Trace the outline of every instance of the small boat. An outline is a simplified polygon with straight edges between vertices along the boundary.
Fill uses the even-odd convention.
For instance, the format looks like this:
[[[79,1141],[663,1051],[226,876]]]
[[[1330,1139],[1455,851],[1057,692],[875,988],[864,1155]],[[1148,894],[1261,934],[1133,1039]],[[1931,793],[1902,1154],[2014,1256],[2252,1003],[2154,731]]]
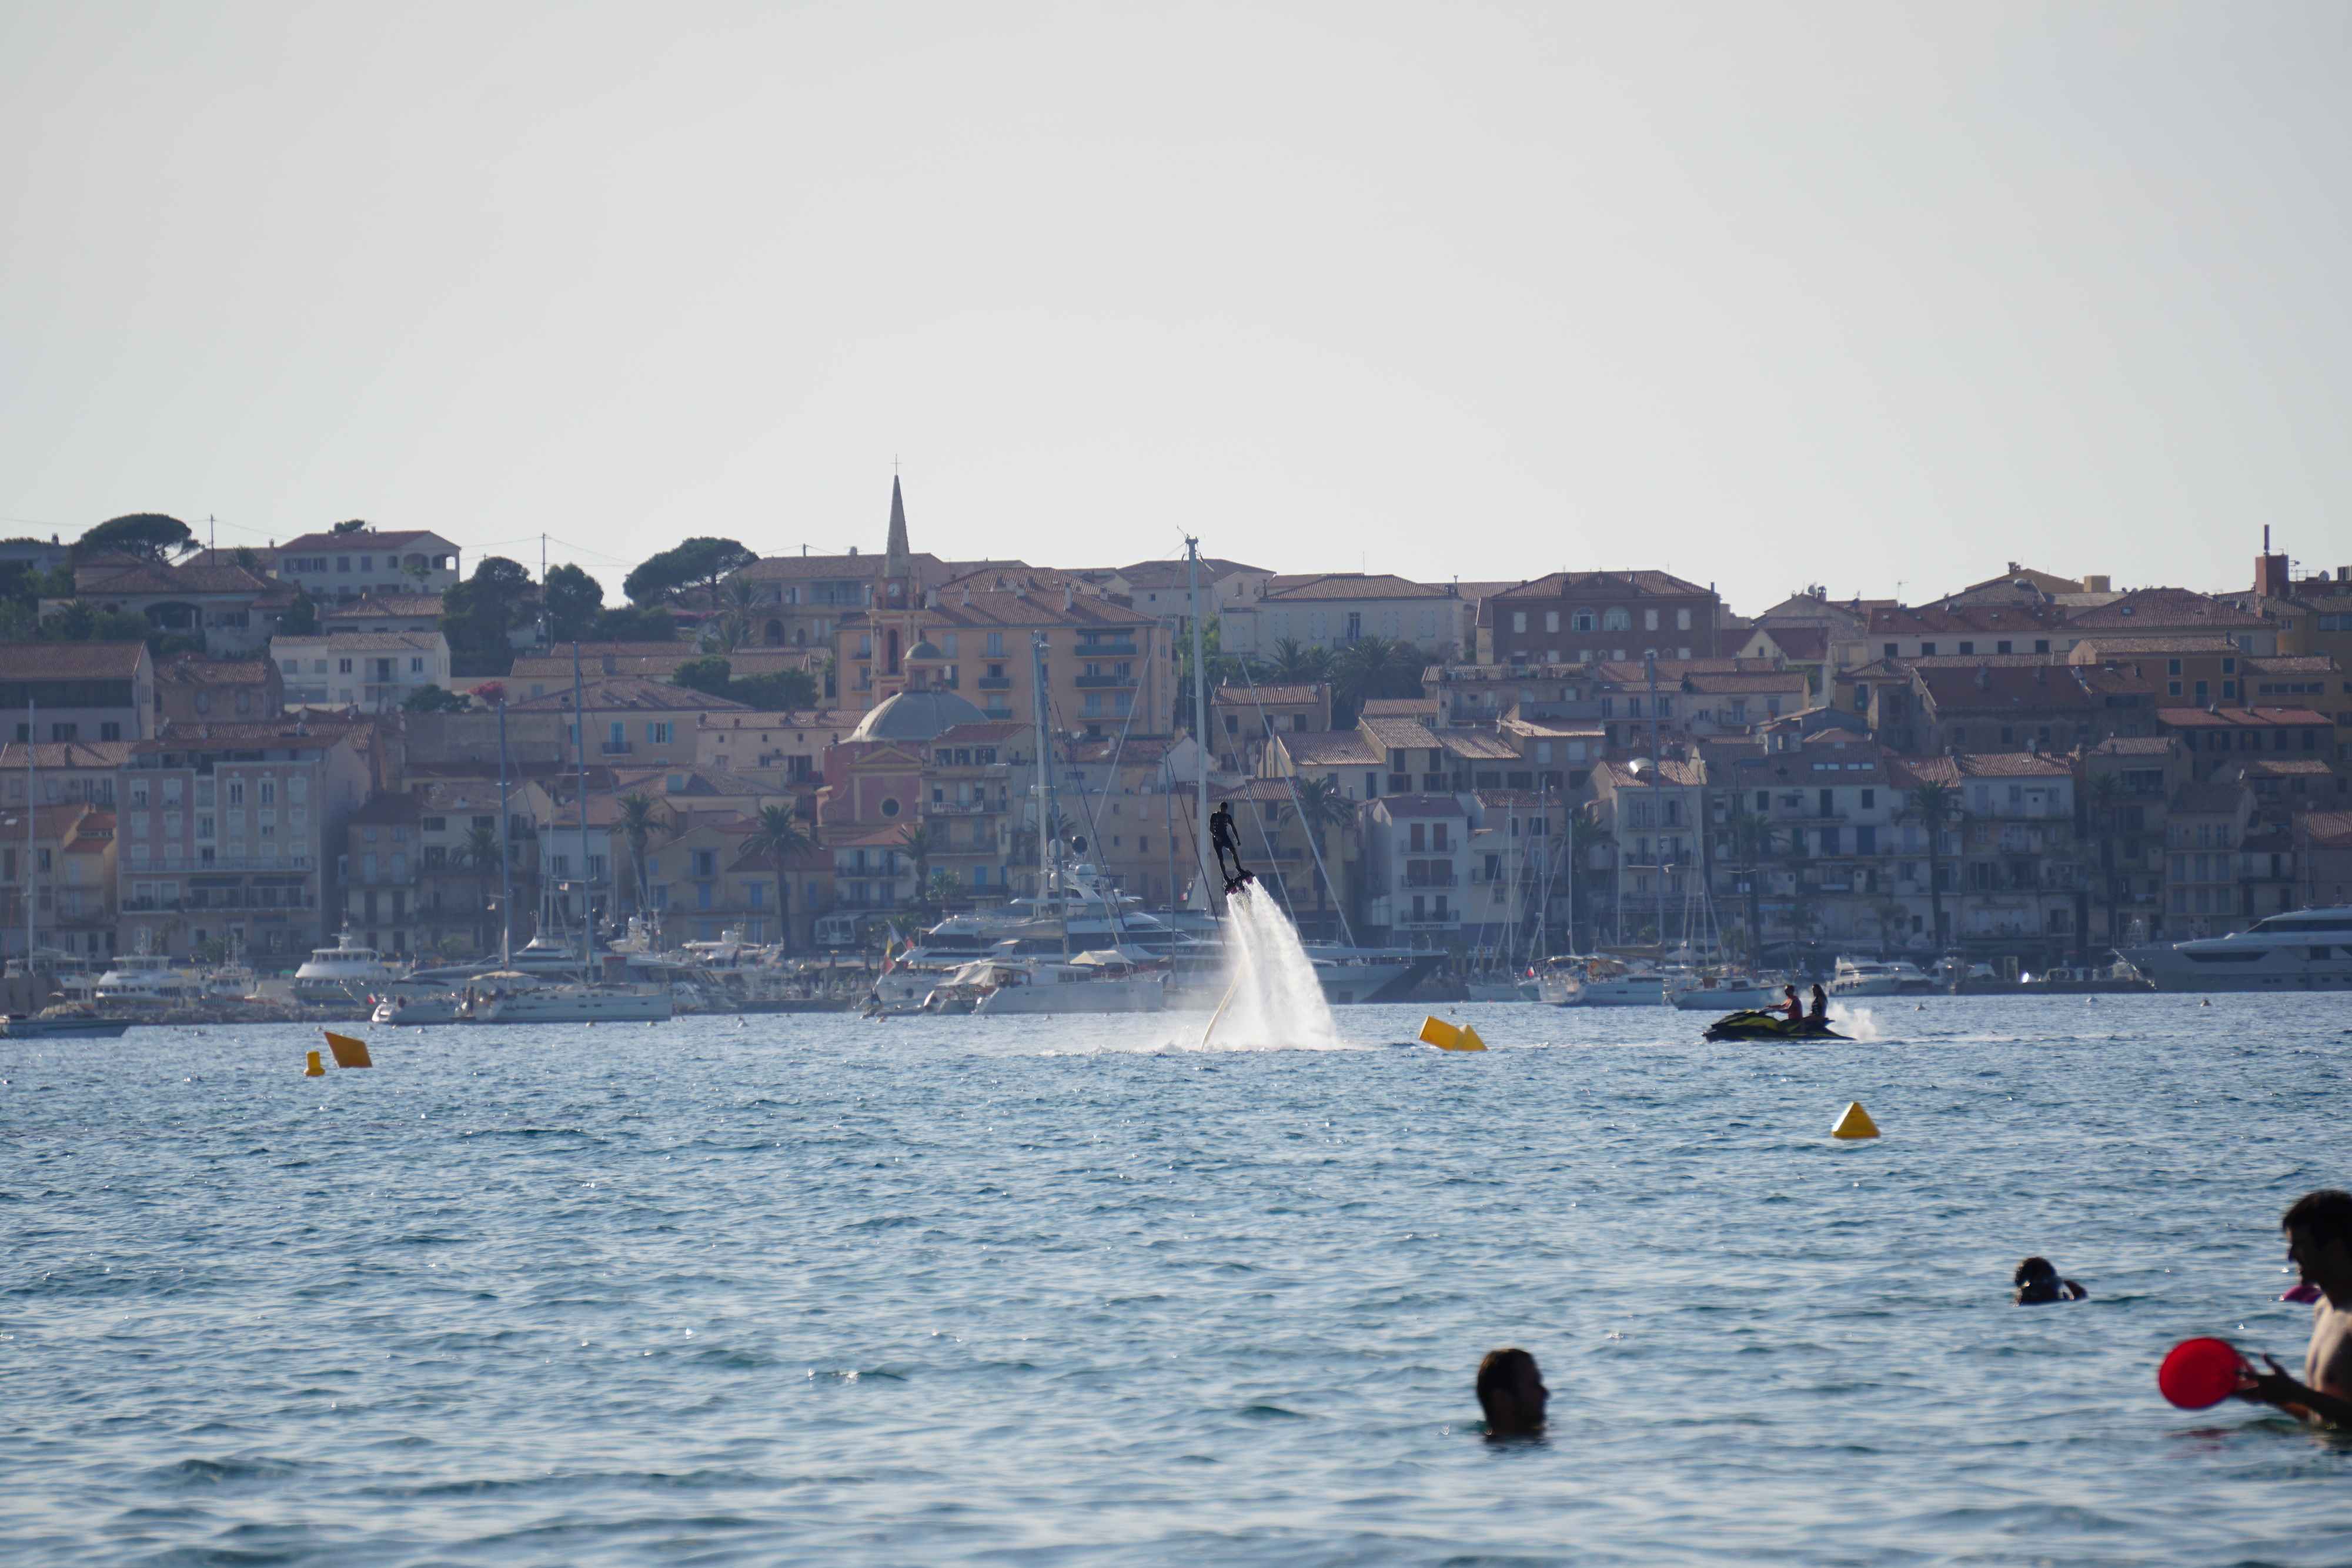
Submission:
[[[1804,1017],[1792,1021],[1780,1014],[1743,1009],[1720,1018],[1707,1028],[1703,1038],[1710,1041],[1740,1040],[1811,1040],[1852,1039],[1831,1030],[1825,1022]]]
[[[1668,976],[1654,970],[1634,971],[1614,958],[1564,956],[1551,959],[1538,977],[1541,1001],[1557,1007],[1592,1007],[1659,1006],[1667,1002]]]
[[[108,1005],[160,1008],[201,1000],[205,994],[202,978],[194,969],[174,967],[167,956],[145,951],[119,955],[112,967],[100,977],[92,993],[95,1000]]]
[[[1764,977],[1706,974],[1685,985],[1670,988],[1668,1000],[1678,1009],[1716,1011],[1724,1009],[1764,1009],[1782,1000],[1782,982]]]
[[[102,1016],[85,1007],[68,1004],[31,1016],[0,1018],[0,1038],[19,1039],[89,1038],[119,1038],[134,1020],[127,1018]]]
[[[348,926],[340,933],[336,946],[313,949],[308,961],[297,968],[292,989],[296,999],[306,1002],[335,1002],[357,1000],[364,995],[383,992],[388,983],[399,978],[398,972],[384,962],[377,950],[355,945]]]
[[[1907,977],[1906,971],[1924,981],[1925,977],[1912,965],[1842,958],[1837,961],[1833,977],[1828,988],[1830,994],[1843,996],[1882,996],[1897,994]]]

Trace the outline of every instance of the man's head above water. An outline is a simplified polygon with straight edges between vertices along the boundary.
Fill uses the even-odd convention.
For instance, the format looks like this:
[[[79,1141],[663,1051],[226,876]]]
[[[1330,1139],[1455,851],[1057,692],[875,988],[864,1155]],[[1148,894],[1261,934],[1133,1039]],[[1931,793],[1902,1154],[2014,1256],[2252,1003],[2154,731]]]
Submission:
[[[1476,1394],[1485,1414],[1488,1437],[1526,1436],[1541,1431],[1545,1425],[1548,1393],[1534,1357],[1523,1349],[1513,1347],[1490,1351],[1483,1360],[1476,1375]]]

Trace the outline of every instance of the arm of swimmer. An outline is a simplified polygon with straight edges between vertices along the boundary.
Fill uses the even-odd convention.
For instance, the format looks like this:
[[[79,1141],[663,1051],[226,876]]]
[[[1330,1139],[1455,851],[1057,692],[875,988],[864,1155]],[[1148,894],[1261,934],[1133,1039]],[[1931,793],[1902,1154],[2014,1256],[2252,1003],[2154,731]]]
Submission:
[[[2263,1359],[2272,1370],[2267,1374],[2245,1374],[2246,1380],[2235,1393],[2234,1397],[2272,1405],[2302,1417],[2336,1426],[2352,1427],[2352,1401],[2305,1385],[2287,1373],[2274,1358],[2264,1354]]]

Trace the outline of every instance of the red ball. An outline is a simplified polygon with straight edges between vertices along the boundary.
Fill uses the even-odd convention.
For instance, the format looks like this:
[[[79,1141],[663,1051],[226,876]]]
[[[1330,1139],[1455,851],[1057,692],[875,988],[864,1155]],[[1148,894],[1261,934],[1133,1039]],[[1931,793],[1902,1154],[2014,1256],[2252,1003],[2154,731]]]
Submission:
[[[2175,1406],[2186,1409],[2204,1409],[2218,1404],[2236,1391],[2245,1363],[2239,1352],[2226,1341],[2211,1337],[2197,1337],[2181,1342],[2168,1354],[2158,1368],[2158,1380],[2161,1395]]]

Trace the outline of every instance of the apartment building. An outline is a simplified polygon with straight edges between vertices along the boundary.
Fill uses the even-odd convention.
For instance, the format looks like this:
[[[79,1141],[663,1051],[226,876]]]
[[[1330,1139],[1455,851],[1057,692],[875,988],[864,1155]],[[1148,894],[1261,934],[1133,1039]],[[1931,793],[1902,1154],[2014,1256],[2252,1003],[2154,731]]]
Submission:
[[[1255,597],[1221,607],[1224,652],[1270,657],[1286,642],[1336,652],[1372,635],[1408,643],[1436,660],[1457,661],[1473,644],[1473,621],[1476,606],[1450,586],[1420,583],[1390,574],[1330,572],[1265,577]]]
[[[13,737],[19,742],[137,741],[152,736],[156,711],[154,664],[143,641],[11,644],[7,645],[5,673],[0,673],[0,716],[14,716]]]
[[[450,689],[452,654],[441,632],[363,632],[276,637],[269,643],[269,655],[281,669],[287,706],[290,708],[320,707],[390,713],[426,686]]]
[[[164,564],[129,555],[110,554],[88,559],[75,567],[75,597],[97,604],[100,609],[142,616],[158,632],[201,636],[205,653],[231,656],[264,649],[294,598],[293,591],[257,571],[233,565],[206,566]],[[38,613],[44,621],[63,609],[68,599],[41,600]]]
[[[192,727],[208,723],[215,716],[257,721],[273,719],[285,710],[285,688],[278,664],[268,656],[236,660],[180,653],[155,667],[156,716],[159,726]]]
[[[441,595],[462,580],[458,547],[430,530],[362,529],[345,533],[320,532],[300,536],[276,547],[276,575],[282,583],[305,591],[317,604],[420,594]]]
[[[1490,626],[1492,662],[1515,668],[1662,659],[1716,659],[1725,651],[1718,641],[1724,609],[1715,591],[1659,570],[1558,572],[1492,594],[1482,601],[1480,615]]]
[[[20,804],[0,817],[0,954],[21,959],[30,939],[35,954],[62,953],[100,961],[115,950],[115,813],[86,799],[33,807],[29,822]]]

